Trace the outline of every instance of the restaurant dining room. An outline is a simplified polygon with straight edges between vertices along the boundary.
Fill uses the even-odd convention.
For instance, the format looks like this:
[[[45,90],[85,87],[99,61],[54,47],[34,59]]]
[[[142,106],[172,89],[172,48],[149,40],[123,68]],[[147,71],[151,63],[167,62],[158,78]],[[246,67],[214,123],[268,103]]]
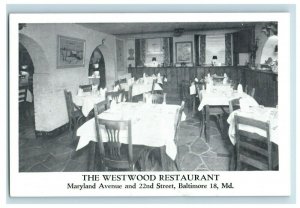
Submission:
[[[278,22],[234,22],[184,22],[68,23],[20,23],[18,30],[19,44],[19,108],[19,141],[19,172],[151,171],[279,171],[278,109]]]

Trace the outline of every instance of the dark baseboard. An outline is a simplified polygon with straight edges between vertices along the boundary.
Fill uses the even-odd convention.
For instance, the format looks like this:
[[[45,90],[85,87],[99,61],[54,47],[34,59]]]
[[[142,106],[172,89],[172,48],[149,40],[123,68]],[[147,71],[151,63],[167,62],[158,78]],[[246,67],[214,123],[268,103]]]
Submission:
[[[68,123],[64,124],[64,125],[57,128],[53,130],[48,132],[49,131],[35,131],[36,136],[37,138],[40,137],[47,137],[45,138],[53,137],[57,136],[61,134],[69,129],[69,123]]]

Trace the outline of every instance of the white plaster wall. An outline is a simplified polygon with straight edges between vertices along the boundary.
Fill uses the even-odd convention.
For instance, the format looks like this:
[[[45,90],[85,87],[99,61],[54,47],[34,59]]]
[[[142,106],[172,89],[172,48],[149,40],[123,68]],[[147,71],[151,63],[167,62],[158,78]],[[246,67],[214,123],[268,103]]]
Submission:
[[[29,44],[36,45],[42,49],[36,52],[31,46],[29,49],[29,54],[31,55],[35,69],[33,80],[35,115],[35,123],[37,131],[50,131],[67,123],[68,121],[65,99],[63,91],[65,89],[71,90],[74,96],[77,91],[79,84],[88,84],[88,66],[89,60],[94,49],[101,44],[103,38],[106,38],[105,45],[101,50],[104,56],[106,69],[106,81],[108,86],[114,82],[115,78],[116,55],[115,54],[116,49],[115,40],[115,36],[91,30],[88,29],[76,24],[28,24],[20,33],[29,38],[29,40],[26,40]],[[69,68],[57,69],[56,65],[57,43],[57,35],[61,35],[71,37],[82,39],[86,41],[85,63],[84,67]],[[23,39],[20,34],[20,42],[22,42],[24,38]],[[43,55],[45,59],[38,57]],[[44,62],[46,58],[47,63]]]
[[[267,41],[266,41],[262,50],[261,60],[260,63],[263,64],[269,59],[267,58],[272,58],[273,62],[274,61],[278,59],[278,55],[276,51],[275,53],[275,46],[278,45],[278,36],[272,35],[274,36],[269,37]]]
[[[264,27],[265,23],[260,23],[255,26],[255,38],[258,39],[258,48],[256,52],[256,57],[255,64],[260,64],[262,60],[261,61],[262,51],[264,46],[266,41],[267,41],[268,37],[262,32],[262,28]]]

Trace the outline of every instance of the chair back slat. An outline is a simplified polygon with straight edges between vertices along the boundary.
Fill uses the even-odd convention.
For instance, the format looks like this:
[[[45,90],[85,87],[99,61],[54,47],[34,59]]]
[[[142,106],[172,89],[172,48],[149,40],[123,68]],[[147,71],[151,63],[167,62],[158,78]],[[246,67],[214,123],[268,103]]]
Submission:
[[[87,84],[89,85],[80,85],[79,88],[80,88],[84,91],[82,92],[92,92],[92,84]]]
[[[28,88],[23,86],[21,87],[20,85],[19,90],[19,103],[21,103],[26,102],[27,96],[27,92]]]
[[[130,85],[129,88],[128,92],[128,96],[127,100],[128,102],[132,102],[132,93],[133,85]]]
[[[97,133],[97,139],[99,144],[100,152],[101,157],[103,160],[104,165],[113,168],[129,169],[131,170],[134,168],[132,163],[133,159],[131,131],[131,120],[120,120],[118,121],[102,119],[95,116],[97,128],[96,127]],[[121,158],[121,150],[122,144],[120,141],[120,130],[127,130],[127,135],[128,141],[127,139],[128,149],[128,158]],[[100,126],[104,126],[108,139],[106,143],[105,149],[104,146],[100,129]]]
[[[157,79],[153,79],[151,91],[152,94],[154,94],[155,86],[156,82],[157,84]]]
[[[69,120],[71,120],[73,108],[72,103],[72,96],[70,92],[65,89],[64,92],[66,101],[66,105],[68,114]]]
[[[255,94],[255,88],[252,88],[251,93],[250,95],[252,95],[250,96],[254,98]]]
[[[235,116],[236,122],[236,123],[245,125],[255,127],[265,131],[268,131],[269,129],[269,124],[268,122],[264,122],[262,121],[256,120],[249,118],[239,116]]]
[[[264,170],[272,170],[272,145],[270,139],[270,126],[269,122],[265,122],[235,115],[236,148],[237,152],[237,170],[241,170],[243,164],[249,165],[257,169]],[[247,131],[242,129],[242,125],[259,129],[266,133],[263,136],[257,133]]]
[[[177,143],[178,138],[177,135],[179,128],[182,115],[183,111],[184,111],[185,101],[182,101],[181,106],[177,111],[175,117],[175,121],[174,125],[175,133],[174,135],[175,139],[174,139]]]
[[[162,104],[164,101],[165,96],[162,94],[153,94],[151,95],[152,99],[152,104]]]
[[[112,100],[116,101],[116,103],[123,102],[125,97],[125,91],[123,88],[122,90],[116,91],[106,92],[106,98],[107,100],[109,96],[110,96]]]

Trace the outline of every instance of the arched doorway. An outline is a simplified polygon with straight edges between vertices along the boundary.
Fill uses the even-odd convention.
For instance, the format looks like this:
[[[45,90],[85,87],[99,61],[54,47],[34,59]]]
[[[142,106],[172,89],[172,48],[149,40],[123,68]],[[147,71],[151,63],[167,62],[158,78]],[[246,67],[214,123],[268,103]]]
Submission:
[[[33,89],[33,83],[34,65],[31,57],[28,51],[25,46],[21,43],[19,43],[19,89],[26,89],[26,105],[22,105],[22,110],[19,111],[19,123],[20,127],[24,126],[32,125],[33,129],[35,124],[34,113],[34,101],[33,96],[34,98]]]
[[[104,57],[99,47],[99,46],[95,48],[90,58],[89,65],[89,77],[93,75],[95,71],[98,71],[100,76],[99,81],[100,82],[99,85],[100,88],[105,88],[106,86],[106,79],[105,68],[105,64]]]

